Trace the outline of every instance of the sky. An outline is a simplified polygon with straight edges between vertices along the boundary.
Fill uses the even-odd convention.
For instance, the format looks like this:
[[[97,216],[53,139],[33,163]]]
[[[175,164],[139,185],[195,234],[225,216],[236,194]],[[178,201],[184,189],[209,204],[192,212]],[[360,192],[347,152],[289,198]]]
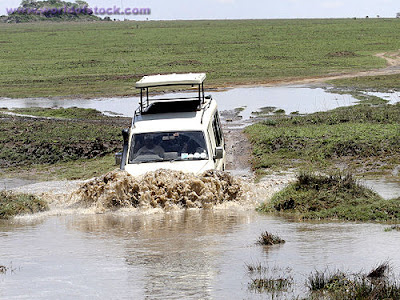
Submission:
[[[122,9],[129,8],[151,8],[151,15],[147,16],[120,16],[110,15],[110,18],[125,19],[143,20],[147,18],[150,20],[168,20],[179,19],[183,20],[204,19],[270,19],[293,18],[350,18],[355,17],[359,18],[372,17],[395,17],[397,12],[400,12],[400,0],[277,0],[183,0],[87,0],[90,7],[106,8],[121,7]],[[0,15],[7,15],[7,8],[16,8],[22,0],[0,0]]]

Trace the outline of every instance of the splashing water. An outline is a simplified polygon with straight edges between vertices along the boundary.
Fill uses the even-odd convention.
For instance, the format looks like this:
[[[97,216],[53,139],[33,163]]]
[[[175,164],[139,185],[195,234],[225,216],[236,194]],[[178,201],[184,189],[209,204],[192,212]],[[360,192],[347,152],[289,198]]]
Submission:
[[[229,201],[238,201],[243,199],[246,189],[244,184],[238,179],[225,172],[217,171],[207,171],[198,176],[178,171],[165,170],[161,169],[154,172],[150,172],[140,177],[135,177],[123,171],[112,171],[100,177],[95,178],[85,183],[76,191],[71,196],[77,206],[94,206],[101,209],[109,209],[125,207],[146,208],[160,208],[167,210],[174,208],[210,208],[218,204]]]

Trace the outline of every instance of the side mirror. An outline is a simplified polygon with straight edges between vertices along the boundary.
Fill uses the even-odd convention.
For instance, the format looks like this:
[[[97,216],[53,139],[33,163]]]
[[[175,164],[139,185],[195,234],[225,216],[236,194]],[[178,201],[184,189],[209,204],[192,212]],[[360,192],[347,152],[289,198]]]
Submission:
[[[127,159],[128,148],[129,140],[129,136],[130,132],[129,128],[127,128],[122,130],[123,141],[123,151],[120,155],[120,153],[116,153],[115,157],[116,161],[116,164],[119,160],[120,165],[120,169],[124,171]]]
[[[217,147],[216,146],[215,151],[214,159],[222,159],[223,157],[223,147]]]
[[[124,153],[120,152],[116,152],[118,153],[115,153],[115,165],[120,165],[122,160],[122,154]]]
[[[126,128],[122,130],[122,134],[124,143],[128,143],[129,137],[129,128]]]

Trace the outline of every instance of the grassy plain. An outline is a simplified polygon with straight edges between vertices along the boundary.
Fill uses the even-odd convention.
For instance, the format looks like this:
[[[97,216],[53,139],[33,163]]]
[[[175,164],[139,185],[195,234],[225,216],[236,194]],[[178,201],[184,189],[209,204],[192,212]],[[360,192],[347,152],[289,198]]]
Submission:
[[[350,89],[361,89],[365,90],[366,89],[378,91],[384,91],[384,92],[389,90],[398,91],[400,90],[400,74],[391,74],[393,75],[371,76],[359,77],[343,79],[339,79],[328,81],[332,84],[339,88]]]
[[[71,23],[0,24],[1,35],[0,44],[0,97],[22,97],[77,96],[89,97],[134,94],[133,83],[144,74],[154,74],[170,72],[207,72],[210,85],[215,86],[271,82],[384,67],[386,61],[373,55],[379,52],[394,51],[400,48],[400,19],[314,19],[310,20],[251,20],[115,22]]]
[[[376,106],[372,106],[368,104],[361,104],[349,107],[342,107],[326,112],[319,112],[303,116],[278,116],[269,118],[245,129],[253,146],[253,166],[258,170],[262,171],[266,169],[279,170],[286,168],[306,168],[323,171],[336,169],[338,165],[345,165],[359,175],[364,174],[380,174],[391,175],[392,170],[397,166],[400,160],[400,102],[395,105],[383,104]]]

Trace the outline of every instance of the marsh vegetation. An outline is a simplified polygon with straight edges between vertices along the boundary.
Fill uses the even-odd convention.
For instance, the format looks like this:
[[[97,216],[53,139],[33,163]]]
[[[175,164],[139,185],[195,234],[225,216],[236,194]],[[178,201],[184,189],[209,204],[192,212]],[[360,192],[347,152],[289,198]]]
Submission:
[[[16,215],[27,214],[35,213],[48,210],[48,206],[47,202],[41,199],[34,195],[24,194],[20,194],[4,191],[0,191],[0,219],[7,219]]]
[[[266,169],[272,170],[307,167],[316,170],[336,170],[338,164],[345,165],[359,174],[388,174],[397,166],[400,159],[400,102],[394,105],[386,104],[375,106],[363,103],[354,106],[337,108],[333,110],[301,116],[294,116],[268,117],[256,124],[249,126],[245,130],[253,146],[253,167],[260,172]]]
[[[259,209],[264,212],[289,213],[296,215],[299,219],[339,219],[353,221],[357,220],[364,221],[395,221],[400,220],[400,199],[385,200],[376,193],[357,182],[353,175],[346,173],[342,174],[340,173],[328,175],[317,174],[313,173],[301,172],[297,177],[296,181],[274,195],[270,201],[264,203]]]
[[[246,265],[250,281],[247,288],[252,292],[269,294],[272,298],[314,300],[322,299],[341,300],[361,299],[359,300],[380,299],[398,299],[400,296],[400,284],[389,263],[383,262],[375,267],[369,272],[362,271],[356,272],[351,272],[339,270],[333,270],[326,269],[322,271],[316,270],[310,273],[307,277],[303,288],[300,287],[304,284],[293,279],[291,268],[270,267],[268,264],[256,263]],[[296,295],[299,291],[296,292],[292,287],[296,286],[305,292],[301,295]]]
[[[310,274],[307,281],[307,285],[311,293],[310,294],[308,299],[341,299],[345,300],[356,299],[399,299],[400,295],[400,285],[394,275],[390,273],[390,266],[386,261],[367,273],[361,272],[355,274],[351,274],[339,270],[332,272],[328,270],[322,271],[316,271]]]
[[[285,240],[281,239],[279,236],[272,234],[267,231],[266,231],[262,233],[261,234],[258,240],[257,239],[257,244],[261,245],[266,246],[272,245],[285,243]]]

